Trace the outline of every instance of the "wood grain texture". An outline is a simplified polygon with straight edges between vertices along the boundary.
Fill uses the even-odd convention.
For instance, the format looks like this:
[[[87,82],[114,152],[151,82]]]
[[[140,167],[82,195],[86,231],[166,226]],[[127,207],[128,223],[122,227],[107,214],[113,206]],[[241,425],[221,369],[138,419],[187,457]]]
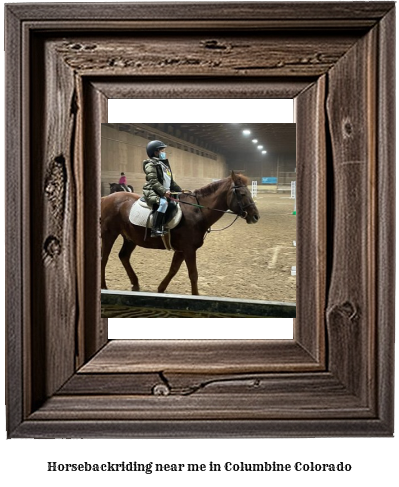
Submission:
[[[120,374],[89,374],[79,373],[38,411],[29,418],[34,421],[58,419],[77,420],[117,419],[121,420],[154,419],[187,419],[193,416],[202,421],[220,419],[232,420],[249,419],[279,419],[296,417],[301,418],[315,418],[314,411],[318,410],[317,419],[355,417],[360,418],[373,418],[372,410],[362,407],[358,398],[350,394],[338,379],[328,373],[308,374],[310,373],[252,375],[214,376],[202,377],[195,373],[192,377],[191,387],[187,387],[187,374],[129,374],[128,378]]]
[[[354,5],[349,2],[333,2],[317,4],[303,2],[302,6],[293,8],[292,4],[285,2],[262,3],[258,2],[234,3],[225,2],[221,4],[213,2],[187,3],[183,9],[181,5],[167,2],[147,4],[132,3],[126,4],[82,4],[78,5],[52,4],[37,4],[34,9],[26,4],[8,6],[9,10],[21,20],[71,20],[75,22],[84,19],[92,21],[105,20],[119,20],[136,19],[153,21],[158,20],[174,20],[179,19],[182,23],[187,21],[200,19],[204,21],[237,19],[246,24],[251,21],[270,20],[277,21],[284,26],[284,22],[291,20],[306,26],[308,22],[326,20],[330,22],[339,21],[339,26],[348,21],[361,25],[370,26],[365,22],[370,20],[375,23],[394,7],[394,2],[358,2]]]
[[[378,194],[376,231],[377,235],[376,248],[376,282],[378,283],[376,299],[377,319],[378,327],[376,331],[377,343],[375,353],[376,357],[385,356],[386,360],[381,363],[377,371],[377,383],[378,395],[376,399],[379,416],[392,431],[394,426],[394,375],[392,367],[394,360],[395,328],[395,310],[394,306],[395,296],[395,232],[396,211],[395,206],[395,165],[396,159],[395,146],[392,142],[396,138],[395,123],[395,61],[395,43],[394,36],[396,28],[395,21],[395,11],[391,10],[380,22],[378,31],[380,50],[378,61],[378,76],[377,81],[379,88],[377,103],[377,160],[376,175],[377,185],[376,189]]]
[[[327,235],[326,231],[327,209],[327,186],[326,175],[327,169],[325,131],[325,123],[326,78],[322,76],[311,86],[296,98],[297,150],[297,265],[298,272],[297,281],[297,317],[294,329],[294,338],[320,362],[324,363],[326,354],[325,349],[326,342],[324,321],[327,275]],[[316,330],[310,323],[318,323]],[[310,295],[314,297],[310,300],[306,297]]]
[[[69,67],[65,65],[53,51],[49,51],[45,63],[41,63],[43,47],[39,39],[33,46],[33,54],[39,60],[32,71],[31,111],[32,116],[31,137],[31,160],[35,162],[35,169],[31,174],[31,225],[34,230],[31,247],[32,255],[32,312],[34,319],[32,326],[32,381],[34,393],[32,403],[37,404],[53,394],[75,370],[75,330],[78,313],[76,298],[76,242],[75,225],[76,203],[76,188],[74,178],[74,151],[76,120],[76,94],[75,79]],[[45,79],[57,78],[57,82],[46,89],[41,81]],[[52,105],[56,110],[45,110]],[[57,326],[53,325],[57,318]]]
[[[7,130],[8,199],[15,205],[19,224],[15,226],[15,213],[7,212],[7,277],[13,294],[7,294],[8,433],[10,437],[181,437],[294,436],[391,436],[393,432],[393,317],[394,278],[392,269],[394,206],[394,138],[393,89],[394,4],[382,2],[338,2],[327,8],[325,4],[191,4],[186,10],[169,3],[145,5],[7,5],[6,57],[9,69],[7,114],[20,127]],[[295,341],[188,342],[106,342],[106,323],[99,318],[98,265],[99,125],[106,120],[106,103],[111,93],[120,97],[194,97],[233,98],[266,97],[268,93],[276,98],[288,95],[297,97],[301,190],[300,236],[309,244],[299,251],[298,267],[304,269],[298,303],[303,313],[295,320]],[[161,56],[144,47],[141,66],[138,52],[143,40],[156,51],[172,39],[178,48],[178,61],[166,50]],[[19,191],[21,177],[31,175],[26,198]],[[133,47],[122,52],[129,38]],[[165,26],[162,32],[154,32],[157,25]]]
[[[383,437],[392,434],[390,429],[381,428],[381,422],[377,419],[347,419],[343,418],[331,419],[327,418],[319,419],[293,418],[280,420],[276,419],[266,419],[258,420],[250,419],[233,421],[225,420],[195,420],[195,413],[189,419],[167,420],[124,420],[114,418],[110,420],[63,420],[57,419],[49,420],[25,421],[12,437],[19,438],[98,438],[104,439],[112,438],[259,438],[304,437],[308,438],[317,437]]]
[[[125,395],[149,395],[153,394],[154,387],[165,384],[161,374],[150,374],[146,373],[142,374],[89,374],[77,373],[57,392],[61,395],[99,395],[103,394],[108,395],[116,395],[122,393]],[[162,392],[163,389],[157,388]]]
[[[6,99],[5,110],[6,121],[15,129],[6,138],[5,154],[7,162],[5,177],[7,184],[5,188],[6,210],[6,221],[14,223],[7,227],[6,239],[5,274],[7,282],[6,291],[6,343],[7,355],[6,368],[7,372],[6,395],[8,404],[7,413],[7,422],[12,431],[23,419],[24,411],[24,369],[25,364],[20,361],[23,354],[24,328],[29,326],[25,313],[26,309],[26,288],[24,284],[25,271],[30,271],[26,260],[26,246],[24,251],[23,238],[24,228],[27,223],[23,204],[22,195],[19,186],[24,174],[23,157],[23,148],[20,144],[22,137],[22,107],[23,101],[20,95],[21,89],[21,64],[11,62],[13,58],[18,58],[21,49],[22,43],[19,21],[13,13],[6,9],[6,26],[5,49],[9,55],[6,60],[5,69],[8,74],[6,82],[6,90],[9,95]]]
[[[327,315],[328,338],[330,346],[330,370],[337,374],[348,388],[368,403],[373,395],[374,373],[370,366],[369,358],[375,346],[375,307],[374,294],[375,270],[375,223],[376,215],[375,198],[376,176],[375,172],[376,116],[375,98],[376,94],[375,63],[376,31],[374,28],[352,48],[328,73],[329,94],[327,104],[328,124],[331,141],[332,187],[332,197],[334,204],[332,238],[332,262]]]
[[[314,391],[321,393],[325,392],[329,395],[334,394],[346,394],[344,386],[328,372],[314,373],[305,372],[283,373],[266,373],[212,374],[163,371],[158,373],[94,373],[79,371],[58,391],[56,395],[115,395],[119,394],[132,396],[153,395],[180,395],[185,396],[197,393],[206,394],[226,394],[235,395],[243,392],[251,395],[255,390],[257,394],[271,394],[276,396],[280,394],[286,394],[287,390],[294,391],[299,394],[305,390],[310,394]]]
[[[55,48],[66,64],[83,75],[98,76],[116,75],[129,76],[185,76],[206,75],[213,78],[220,76],[247,77],[264,76],[272,77],[309,76],[315,77],[324,73],[334,65],[337,61],[356,41],[358,35],[350,33],[338,37],[327,33],[316,36],[311,36],[304,34],[286,35],[284,45],[280,41],[280,36],[271,34],[255,35],[251,33],[241,33],[237,31],[232,35],[190,35],[189,39],[185,34],[179,35],[172,33],[162,35],[159,29],[157,36],[137,33],[133,36],[119,36],[114,42],[111,38],[105,42],[99,37],[74,38],[62,43],[58,42]]]
[[[111,78],[93,77],[92,85],[109,99],[124,98],[132,99],[163,98],[171,99],[186,98],[220,98],[220,81],[208,79],[186,79],[176,78],[168,79],[168,82],[158,77],[145,77],[135,76],[126,78]],[[242,98],[242,92],[250,94],[251,98],[294,98],[313,82],[312,78],[290,79],[283,78],[271,79],[262,77],[250,79],[246,78],[240,79],[240,83],[230,78],[223,78],[223,98]]]
[[[314,409],[318,411],[317,419],[346,419],[351,418],[364,419],[373,417],[372,412],[367,408],[362,407],[356,397],[344,392],[339,395],[335,389],[329,393],[325,391],[318,393],[295,392],[275,395],[269,394],[257,394],[232,391],[236,398],[233,404],[230,394],[197,394],[189,396],[161,396],[157,397],[144,395],[132,397],[118,394],[117,396],[55,396],[47,401],[45,405],[30,416],[30,421],[51,420],[139,420],[182,420],[195,419],[199,421],[224,419],[229,421],[268,419],[290,419],[294,417],[305,419],[314,419]]]
[[[215,374],[224,374],[228,373],[274,371],[278,370],[293,371],[317,370],[321,368],[316,360],[298,344],[291,340],[159,340],[112,340],[89,362],[79,370],[83,373],[113,373],[162,372]]]
[[[83,89],[84,111],[82,115],[82,126],[85,140],[82,165],[83,163],[84,198],[80,199],[85,202],[83,212],[83,224],[80,230],[80,237],[84,251],[84,308],[83,331],[85,348],[84,353],[84,363],[108,341],[108,334],[107,321],[101,318],[100,287],[100,269],[98,265],[101,259],[100,224],[101,178],[101,123],[107,121],[107,101],[103,94],[94,88],[91,83],[85,83]]]

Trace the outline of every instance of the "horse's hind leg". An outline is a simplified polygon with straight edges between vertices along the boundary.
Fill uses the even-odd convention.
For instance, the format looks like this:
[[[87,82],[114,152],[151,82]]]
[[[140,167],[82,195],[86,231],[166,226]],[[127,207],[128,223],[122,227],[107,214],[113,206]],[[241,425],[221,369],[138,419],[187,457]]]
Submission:
[[[130,257],[132,253],[136,246],[137,245],[133,242],[124,238],[124,242],[122,247],[119,253],[119,257],[129,277],[130,281],[132,285],[132,291],[139,291],[140,288],[138,278],[130,264]]]
[[[166,289],[172,279],[177,273],[180,268],[182,263],[184,259],[184,253],[175,251],[173,257],[170,269],[167,275],[161,283],[158,288],[158,293],[163,293]]]
[[[105,270],[111,250],[115,241],[119,234],[113,235],[115,234],[105,233],[102,236],[101,260],[101,289],[107,289],[105,277]]]

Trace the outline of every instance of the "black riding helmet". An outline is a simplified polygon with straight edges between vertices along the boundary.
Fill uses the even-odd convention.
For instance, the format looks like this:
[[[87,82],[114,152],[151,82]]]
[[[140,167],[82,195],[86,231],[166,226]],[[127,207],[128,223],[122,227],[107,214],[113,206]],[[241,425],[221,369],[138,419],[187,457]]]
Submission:
[[[158,140],[153,140],[148,143],[146,148],[147,154],[150,158],[154,156],[155,151],[157,151],[159,150],[167,147],[164,143]]]

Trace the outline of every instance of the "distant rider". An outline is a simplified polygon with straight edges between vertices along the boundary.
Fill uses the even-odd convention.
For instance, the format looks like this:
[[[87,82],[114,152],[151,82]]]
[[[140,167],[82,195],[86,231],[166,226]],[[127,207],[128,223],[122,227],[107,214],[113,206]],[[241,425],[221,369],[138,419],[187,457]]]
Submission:
[[[121,176],[119,180],[119,185],[123,187],[126,192],[130,192],[130,190],[127,185],[127,179],[124,172],[121,172]]]

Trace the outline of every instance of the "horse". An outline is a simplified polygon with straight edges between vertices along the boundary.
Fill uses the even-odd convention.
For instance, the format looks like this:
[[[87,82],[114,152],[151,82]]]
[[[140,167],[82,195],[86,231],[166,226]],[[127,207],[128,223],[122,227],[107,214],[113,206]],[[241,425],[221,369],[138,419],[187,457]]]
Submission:
[[[110,185],[110,194],[112,194],[116,192],[126,192],[126,190],[121,184],[117,183],[109,183]],[[127,185],[127,186],[132,194],[134,191],[134,189],[132,185]]]
[[[213,182],[202,188],[194,191],[190,194],[181,193],[180,198],[180,204],[183,215],[180,222],[171,232],[171,241],[174,252],[169,272],[158,287],[158,293],[164,293],[167,287],[180,268],[182,263],[186,262],[193,295],[198,295],[198,274],[196,262],[196,252],[203,244],[207,232],[224,214],[233,212],[236,216],[246,220],[247,224],[257,223],[260,217],[259,213],[248,189],[248,179],[244,176],[233,171],[229,177]],[[123,244],[119,253],[119,257],[129,277],[132,287],[132,291],[140,291],[138,278],[130,264],[130,257],[136,246],[152,249],[165,249],[162,238],[158,237],[147,237],[146,228],[134,225],[129,220],[129,214],[132,206],[141,196],[134,193],[119,192],[101,198],[101,235],[102,245],[101,268],[101,288],[106,290],[105,270],[109,256],[115,241],[120,234],[123,238]]]

